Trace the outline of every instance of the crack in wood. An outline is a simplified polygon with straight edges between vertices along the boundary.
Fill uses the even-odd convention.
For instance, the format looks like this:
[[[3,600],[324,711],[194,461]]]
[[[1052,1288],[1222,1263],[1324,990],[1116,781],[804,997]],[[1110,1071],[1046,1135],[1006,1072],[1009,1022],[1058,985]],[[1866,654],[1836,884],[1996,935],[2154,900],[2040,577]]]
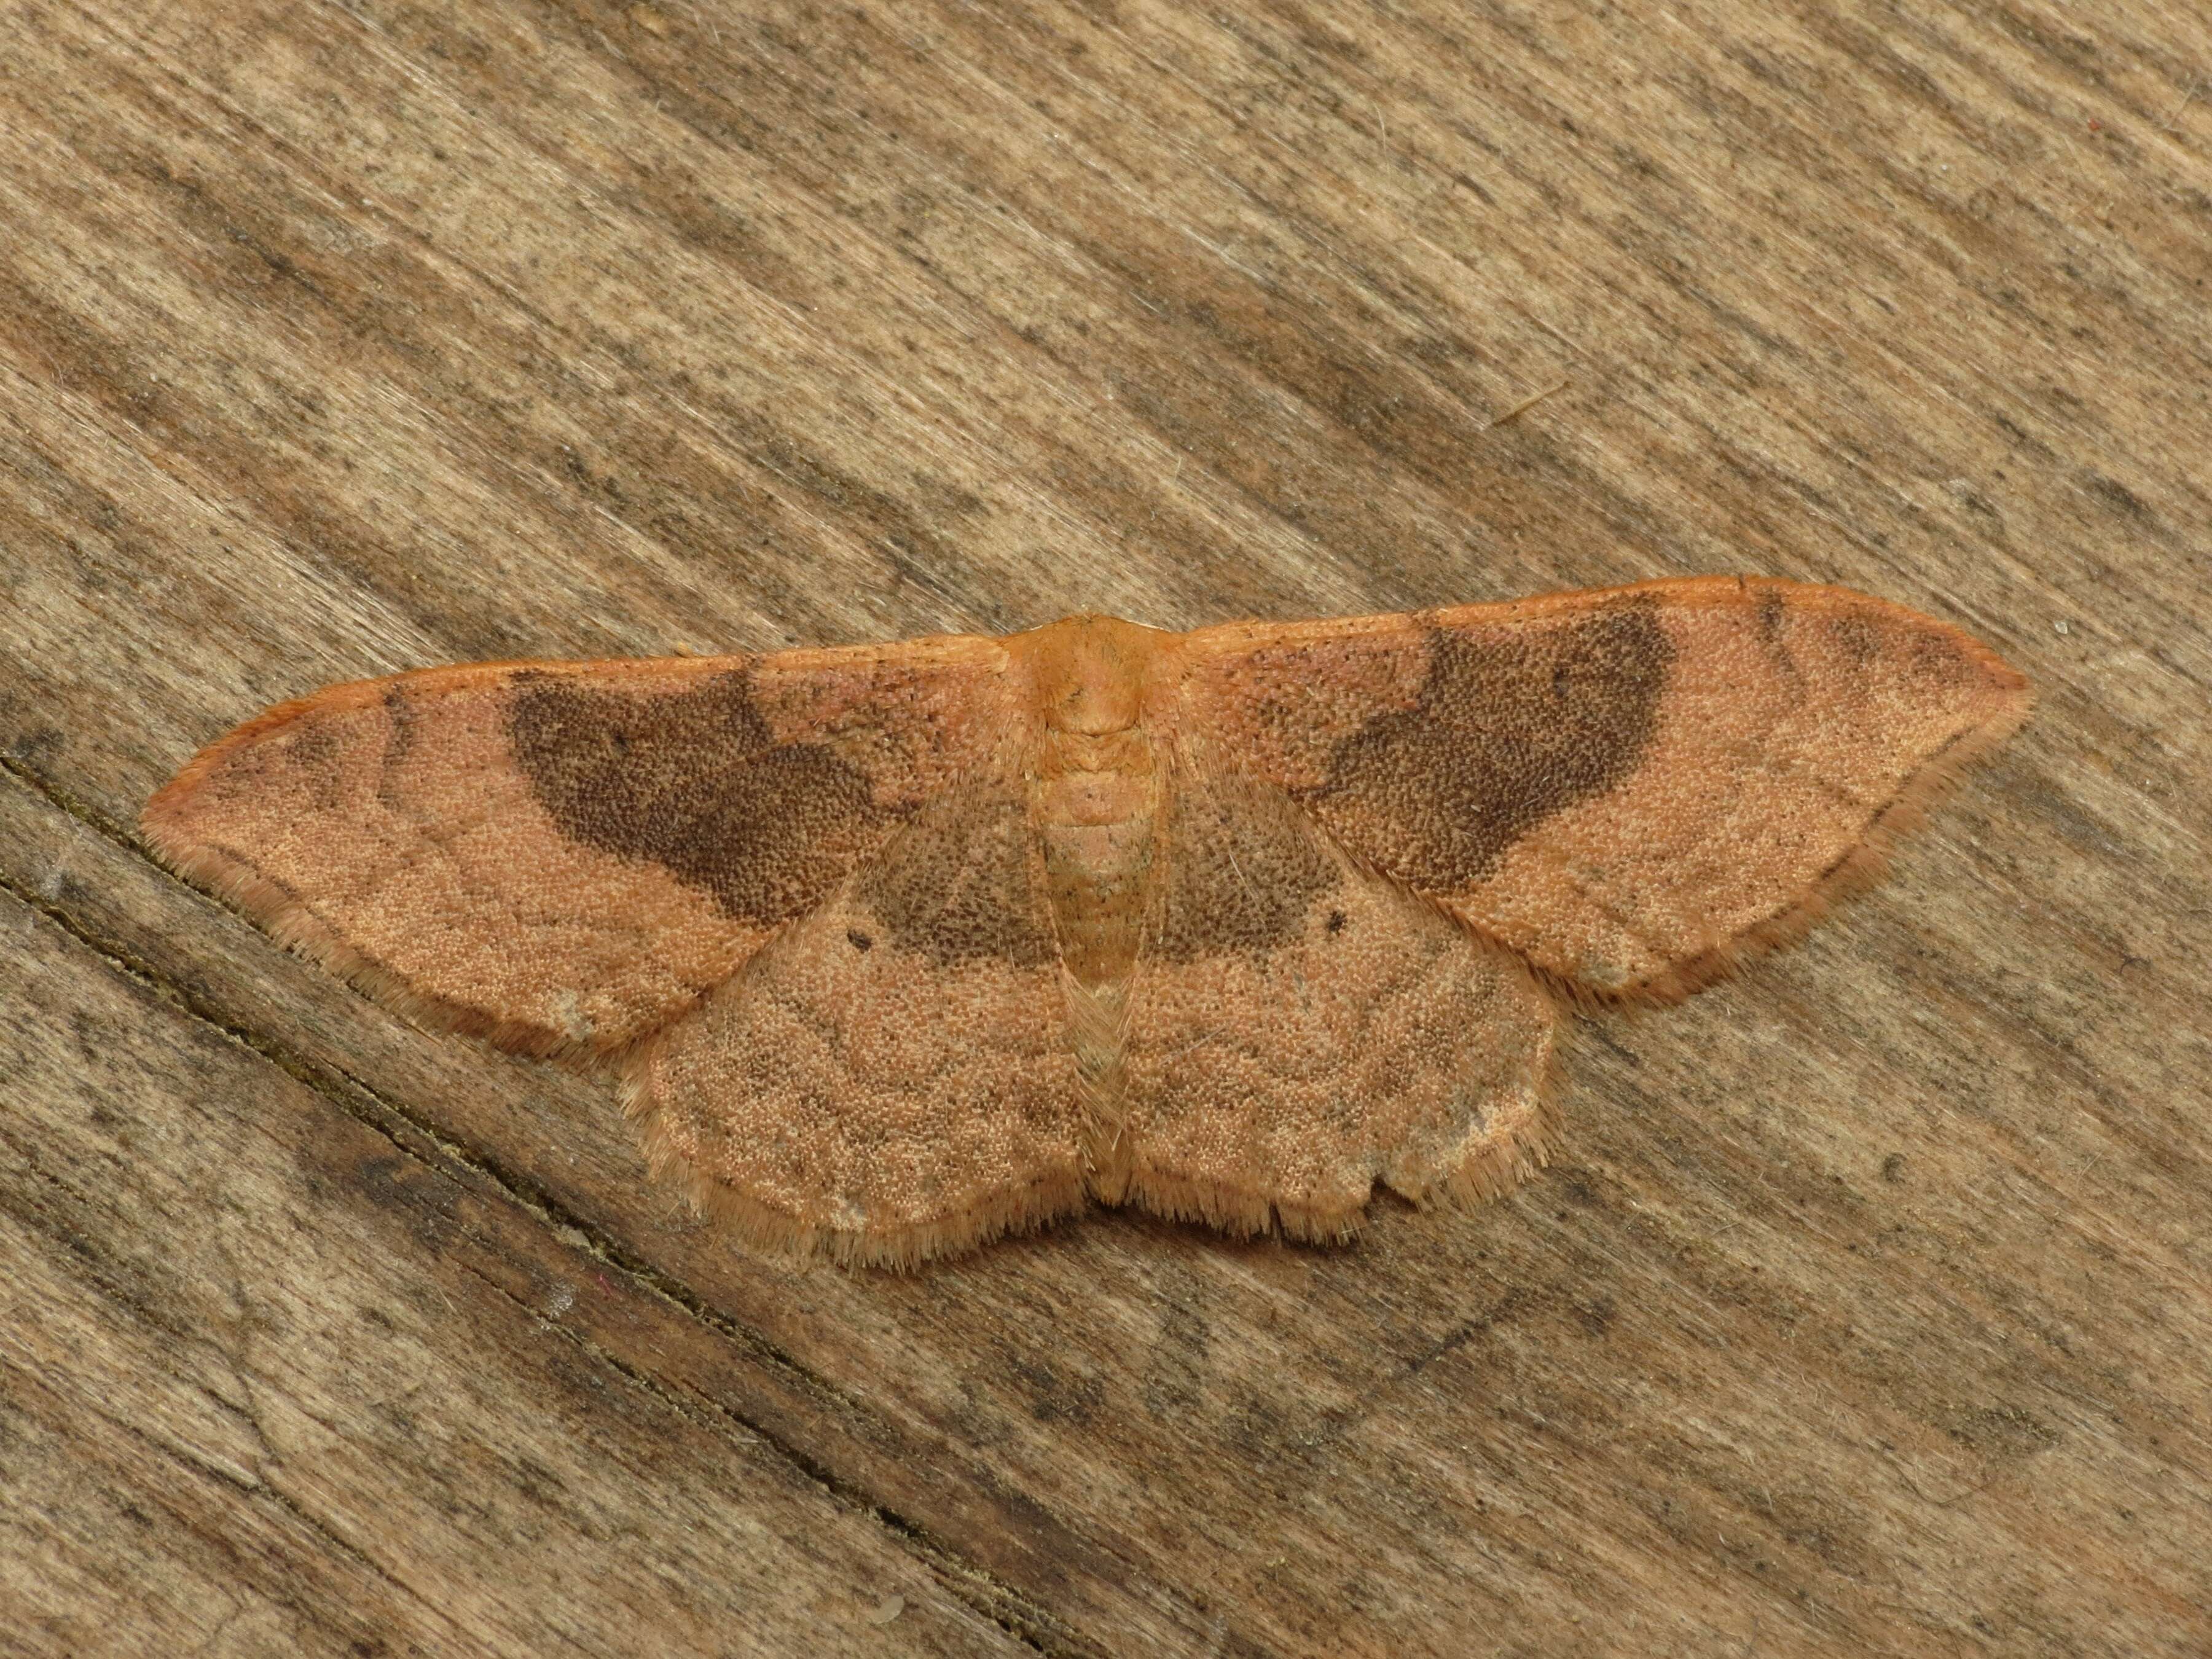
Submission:
[[[589,1223],[491,1157],[459,1144],[348,1072],[331,1073],[264,1035],[231,1021],[113,941],[97,939],[64,908],[2,867],[0,889],[47,921],[116,974],[277,1069],[386,1140],[402,1154],[464,1187],[454,1170],[465,1170],[544,1225],[550,1249],[584,1255],[744,1352],[866,1437],[868,1414],[851,1398],[760,1334],[720,1316],[680,1282],[629,1256]],[[758,1422],[701,1395],[716,1418],[744,1431],[842,1510],[861,1515],[922,1563],[960,1601],[1038,1653],[1058,1656],[1094,1652],[1036,1601],[934,1536],[928,1527],[869,1494],[866,1488]],[[0,770],[143,862],[144,853],[12,760],[0,756]],[[585,1341],[568,1325],[554,1325],[581,1349],[674,1409],[683,1410],[672,1391],[601,1346]],[[544,1316],[465,1261],[464,1268],[541,1321]],[[425,1141],[434,1158],[407,1142],[410,1133]]]

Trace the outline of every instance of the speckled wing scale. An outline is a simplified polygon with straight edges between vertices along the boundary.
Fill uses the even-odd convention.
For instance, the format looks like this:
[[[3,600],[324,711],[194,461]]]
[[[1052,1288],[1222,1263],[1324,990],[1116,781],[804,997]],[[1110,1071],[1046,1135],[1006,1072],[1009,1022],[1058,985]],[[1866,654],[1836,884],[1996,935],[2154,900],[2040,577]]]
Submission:
[[[1856,592],[1774,581],[1702,579],[1417,614],[1206,629],[1185,638],[1172,718],[1192,761],[1172,828],[1168,921],[1139,975],[1127,1048],[1139,1109],[1135,1191],[1163,1207],[1229,1224],[1329,1237],[1352,1231],[1376,1178],[1412,1198],[1483,1195],[1510,1184],[1548,1155],[1552,998],[1674,1000],[1810,924],[1841,891],[1876,872],[1888,844],[1957,770],[2015,727],[2029,703],[2025,679],[1958,629]],[[1292,846],[1303,850],[1266,890],[1311,896],[1266,913],[1208,889]],[[1212,934],[1211,951],[1188,948],[1186,915]]]
[[[1413,615],[1165,634],[1103,617],[1077,617],[1024,635],[710,659],[467,666],[337,688],[271,711],[206,750],[148,805],[145,833],[160,854],[403,1012],[528,1052],[577,1054],[617,1067],[654,1159],[749,1241],[905,1264],[1101,1200],[1307,1237],[1348,1236],[1378,1181],[1415,1200],[1498,1191],[1544,1158],[1556,991],[1595,998],[1680,996],[1814,918],[1954,772],[2018,723],[2028,697],[2021,677],[1956,629],[1845,590],[1711,578]]]
[[[816,908],[792,922],[688,1017],[670,1024],[645,1044],[629,1079],[632,1108],[644,1117],[655,1165],[687,1179],[702,1206],[751,1238],[866,1260],[908,1261],[1070,1211],[1084,1203],[1083,1098],[1067,1036],[1059,952],[1042,880],[1016,752],[988,757],[979,775],[924,805],[876,857],[861,864]]]
[[[1246,1234],[1276,1225],[1296,1237],[1333,1239],[1354,1233],[1378,1180],[1416,1200],[1440,1193],[1477,1197],[1512,1184],[1543,1156],[1554,1016],[1553,1003],[1518,961],[1345,853],[1285,791],[1249,777],[1194,720],[1178,742],[1162,831],[1164,867],[1128,998],[1123,1063],[1126,1156],[1110,1174],[1146,1206]]]
[[[1860,592],[1773,580],[1702,578],[1407,616],[1270,628],[1237,624],[1191,635],[1190,696],[1233,744],[1247,769],[1287,791],[1351,855],[1434,901],[1575,994],[1670,1000],[1701,988],[1744,957],[1799,932],[1852,884],[1877,872],[1882,854],[1946,781],[2016,727],[2029,706],[2027,682],[1984,647],[1954,628]]]
[[[1032,876],[1019,733],[1001,647],[987,639],[947,639],[757,658],[469,666],[338,687],[270,711],[205,750],[149,805],[143,828],[159,854],[404,1012],[526,1052],[599,1056],[618,1066],[656,1164],[684,1176],[706,1206],[758,1242],[897,1261],[1066,1210],[1083,1198],[1073,1127],[1080,1097],[1064,1041],[1056,949]]]

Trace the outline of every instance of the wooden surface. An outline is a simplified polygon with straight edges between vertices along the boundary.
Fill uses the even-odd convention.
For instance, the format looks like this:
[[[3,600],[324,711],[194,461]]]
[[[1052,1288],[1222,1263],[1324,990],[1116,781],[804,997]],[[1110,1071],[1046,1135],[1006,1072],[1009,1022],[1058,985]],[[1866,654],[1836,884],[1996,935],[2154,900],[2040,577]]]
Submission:
[[[2212,1071],[2201,977],[2211,953],[2212,22],[2177,0],[1833,5],[27,5],[6,9],[0,110],[0,1640],[7,1652],[2193,1655],[2212,1650]],[[457,659],[752,648],[1030,625],[1092,607],[1170,627],[1490,599],[1672,573],[1753,571],[1853,584],[1966,624],[2036,678],[2039,717],[1914,843],[1894,879],[1793,951],[1676,1011],[1572,1022],[1562,1162],[1509,1200],[1458,1214],[1384,1204],[1356,1248],[1230,1245],[1200,1230],[1106,1213],[913,1278],[793,1268],[732,1249],[654,1185],[604,1086],[408,1028],[151,865],[132,829],[140,803],[194,748],[267,704],[336,680]]]

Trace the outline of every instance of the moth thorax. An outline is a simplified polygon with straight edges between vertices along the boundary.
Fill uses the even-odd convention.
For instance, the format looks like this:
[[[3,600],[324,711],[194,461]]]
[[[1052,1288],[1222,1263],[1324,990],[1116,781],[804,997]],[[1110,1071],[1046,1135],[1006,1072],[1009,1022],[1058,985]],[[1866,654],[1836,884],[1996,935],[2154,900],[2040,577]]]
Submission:
[[[1127,977],[1134,961],[1152,860],[1158,775],[1152,745],[1139,728],[1095,737],[1070,732],[1049,732],[1042,744],[1033,798],[1034,821],[1043,854],[1048,886],[1065,963],[1077,983],[1094,988]]]

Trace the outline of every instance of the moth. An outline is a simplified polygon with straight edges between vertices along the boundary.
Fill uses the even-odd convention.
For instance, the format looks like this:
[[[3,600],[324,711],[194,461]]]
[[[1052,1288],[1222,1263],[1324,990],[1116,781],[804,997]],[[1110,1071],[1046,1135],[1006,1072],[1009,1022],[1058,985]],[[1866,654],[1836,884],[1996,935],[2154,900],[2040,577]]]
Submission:
[[[748,1243],[906,1266],[1103,1202],[1307,1240],[1348,1238],[1380,1182],[1417,1202],[1495,1194],[1547,1161],[1560,1004],[1680,999],[1804,927],[1859,882],[1943,785],[2024,718],[2028,683],[1954,627],[1852,591],[1765,580],[1704,577],[1403,614],[1166,632],[1091,614],[1026,632],[718,658],[458,665],[335,687],[267,711],[201,752],[146,807],[143,834],[159,857],[408,1018],[532,1054],[581,1056],[616,1071],[654,1165]]]

